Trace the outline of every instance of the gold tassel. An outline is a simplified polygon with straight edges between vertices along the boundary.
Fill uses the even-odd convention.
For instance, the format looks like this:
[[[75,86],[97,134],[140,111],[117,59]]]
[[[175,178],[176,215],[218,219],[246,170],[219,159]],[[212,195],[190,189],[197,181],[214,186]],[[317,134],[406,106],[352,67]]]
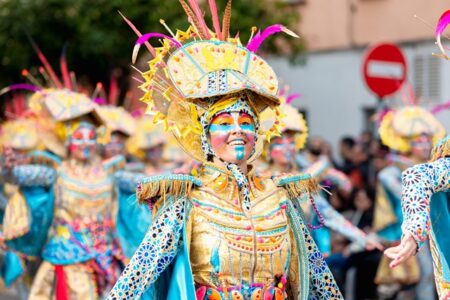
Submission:
[[[156,197],[158,197],[157,201],[160,202],[160,200],[165,201],[168,195],[173,197],[188,196],[191,192],[194,185],[201,185],[198,179],[195,179],[194,177],[186,175],[174,175],[172,176],[163,176],[167,178],[161,178],[161,176],[152,177],[150,181],[141,183],[138,188],[137,193],[137,198],[140,203],[144,203]],[[180,178],[173,178],[178,177]]]
[[[10,196],[8,203],[5,210],[5,214],[3,222],[3,233],[5,240],[9,240],[18,238],[28,233],[29,231],[31,222],[29,214],[29,209],[25,199],[20,191],[17,186],[7,185],[6,187],[8,196]]]

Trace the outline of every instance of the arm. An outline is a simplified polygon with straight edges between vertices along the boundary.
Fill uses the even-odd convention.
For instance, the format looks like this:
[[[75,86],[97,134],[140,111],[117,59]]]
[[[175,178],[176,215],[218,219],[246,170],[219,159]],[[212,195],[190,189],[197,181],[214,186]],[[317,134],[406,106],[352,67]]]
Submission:
[[[56,180],[56,173],[55,169],[47,166],[39,165],[21,165],[13,168],[12,172],[15,182],[18,186],[25,187],[30,187],[34,186],[47,187],[51,186]]]
[[[355,242],[362,246],[365,246],[367,242],[367,235],[353,224],[347,220],[328,203],[321,195],[314,196],[314,200],[320,213],[321,213],[324,219],[324,224],[329,228],[341,234],[350,240],[350,241]]]
[[[425,164],[417,165],[404,171],[402,175],[403,192],[402,195],[402,210],[404,217],[402,228],[403,233],[410,233],[420,248],[426,239],[430,226],[429,206],[431,197],[434,193],[450,189],[450,158],[443,158],[434,162]]]
[[[430,228],[430,223],[429,206],[431,197],[434,193],[442,191],[448,191],[450,188],[450,158],[442,158],[432,163],[417,165],[408,169],[403,174],[403,186],[404,190],[402,196],[402,208],[404,216],[404,220],[402,226],[403,236],[399,246],[389,248],[385,251],[385,255],[394,260],[389,264],[393,268],[404,262],[408,258],[416,253],[427,237],[427,233]]]

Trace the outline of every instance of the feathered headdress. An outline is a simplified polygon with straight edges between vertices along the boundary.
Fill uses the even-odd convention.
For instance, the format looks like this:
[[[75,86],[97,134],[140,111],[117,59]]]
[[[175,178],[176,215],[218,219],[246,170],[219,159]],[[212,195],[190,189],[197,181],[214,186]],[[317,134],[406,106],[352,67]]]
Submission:
[[[302,94],[294,93],[288,93],[290,87],[285,86],[278,94],[281,103],[279,110],[280,116],[277,118],[281,120],[280,123],[271,125],[272,121],[278,119],[273,116],[274,112],[269,110],[264,111],[261,115],[261,122],[264,128],[268,129],[272,126],[276,126],[278,132],[282,134],[289,131],[294,133],[295,145],[296,149],[299,150],[303,149],[306,143],[308,136],[308,129],[306,121],[301,113],[292,104],[293,101],[299,98]]]
[[[247,46],[243,46],[238,37],[232,38],[230,34],[231,6],[231,0],[227,2],[221,26],[215,0],[208,0],[209,7],[212,17],[213,31],[207,25],[203,13],[196,0],[179,0],[191,25],[186,31],[178,30],[174,33],[161,21],[171,36],[159,33],[153,33],[141,34],[131,22],[124,17],[125,20],[139,37],[136,43],[133,53],[133,61],[135,61],[139,48],[144,44],[153,57],[148,63],[149,69],[142,73],[145,82],[140,86],[145,93],[141,100],[148,104],[147,113],[153,115],[156,121],[164,123],[166,129],[171,130],[185,151],[199,161],[206,160],[201,145],[202,126],[199,119],[221,96],[244,93],[250,93],[251,104],[257,114],[261,112],[268,107],[275,109],[279,104],[278,93],[278,81],[276,75],[270,66],[256,53],[263,41],[275,33],[282,32],[295,36],[293,32],[281,25],[273,25],[258,33],[250,40]],[[148,41],[154,38],[160,39],[161,46],[153,48]],[[278,133],[276,128],[272,128],[271,133],[275,135]]]

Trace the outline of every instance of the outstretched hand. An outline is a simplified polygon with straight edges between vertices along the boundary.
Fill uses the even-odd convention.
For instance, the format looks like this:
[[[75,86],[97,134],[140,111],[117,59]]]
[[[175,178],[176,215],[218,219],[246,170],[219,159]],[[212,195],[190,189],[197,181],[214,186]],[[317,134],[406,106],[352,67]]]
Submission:
[[[389,265],[392,269],[401,264],[417,252],[417,244],[413,237],[410,233],[406,233],[402,239],[400,244],[397,246],[389,248],[384,251],[384,255],[393,260]]]

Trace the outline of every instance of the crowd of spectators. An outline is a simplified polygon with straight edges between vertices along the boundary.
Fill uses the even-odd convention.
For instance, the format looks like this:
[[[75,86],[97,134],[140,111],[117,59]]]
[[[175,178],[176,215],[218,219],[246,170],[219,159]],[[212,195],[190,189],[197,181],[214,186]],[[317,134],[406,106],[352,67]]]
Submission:
[[[374,214],[374,206],[377,189],[377,173],[389,164],[389,149],[385,146],[369,132],[365,132],[356,137],[346,136],[340,140],[338,152],[339,157],[334,156],[328,143],[324,140],[317,137],[311,138],[306,151],[313,155],[326,155],[335,168],[346,174],[352,183],[353,191],[348,195],[344,195],[337,189],[331,188],[330,204],[356,226],[368,234],[375,234],[372,226]],[[331,241],[332,245],[332,254],[327,260],[341,289],[345,295],[345,299],[353,300],[380,299],[391,299],[380,297],[375,281],[375,277],[382,254],[380,250],[351,251],[350,243],[345,237],[333,232]]]

